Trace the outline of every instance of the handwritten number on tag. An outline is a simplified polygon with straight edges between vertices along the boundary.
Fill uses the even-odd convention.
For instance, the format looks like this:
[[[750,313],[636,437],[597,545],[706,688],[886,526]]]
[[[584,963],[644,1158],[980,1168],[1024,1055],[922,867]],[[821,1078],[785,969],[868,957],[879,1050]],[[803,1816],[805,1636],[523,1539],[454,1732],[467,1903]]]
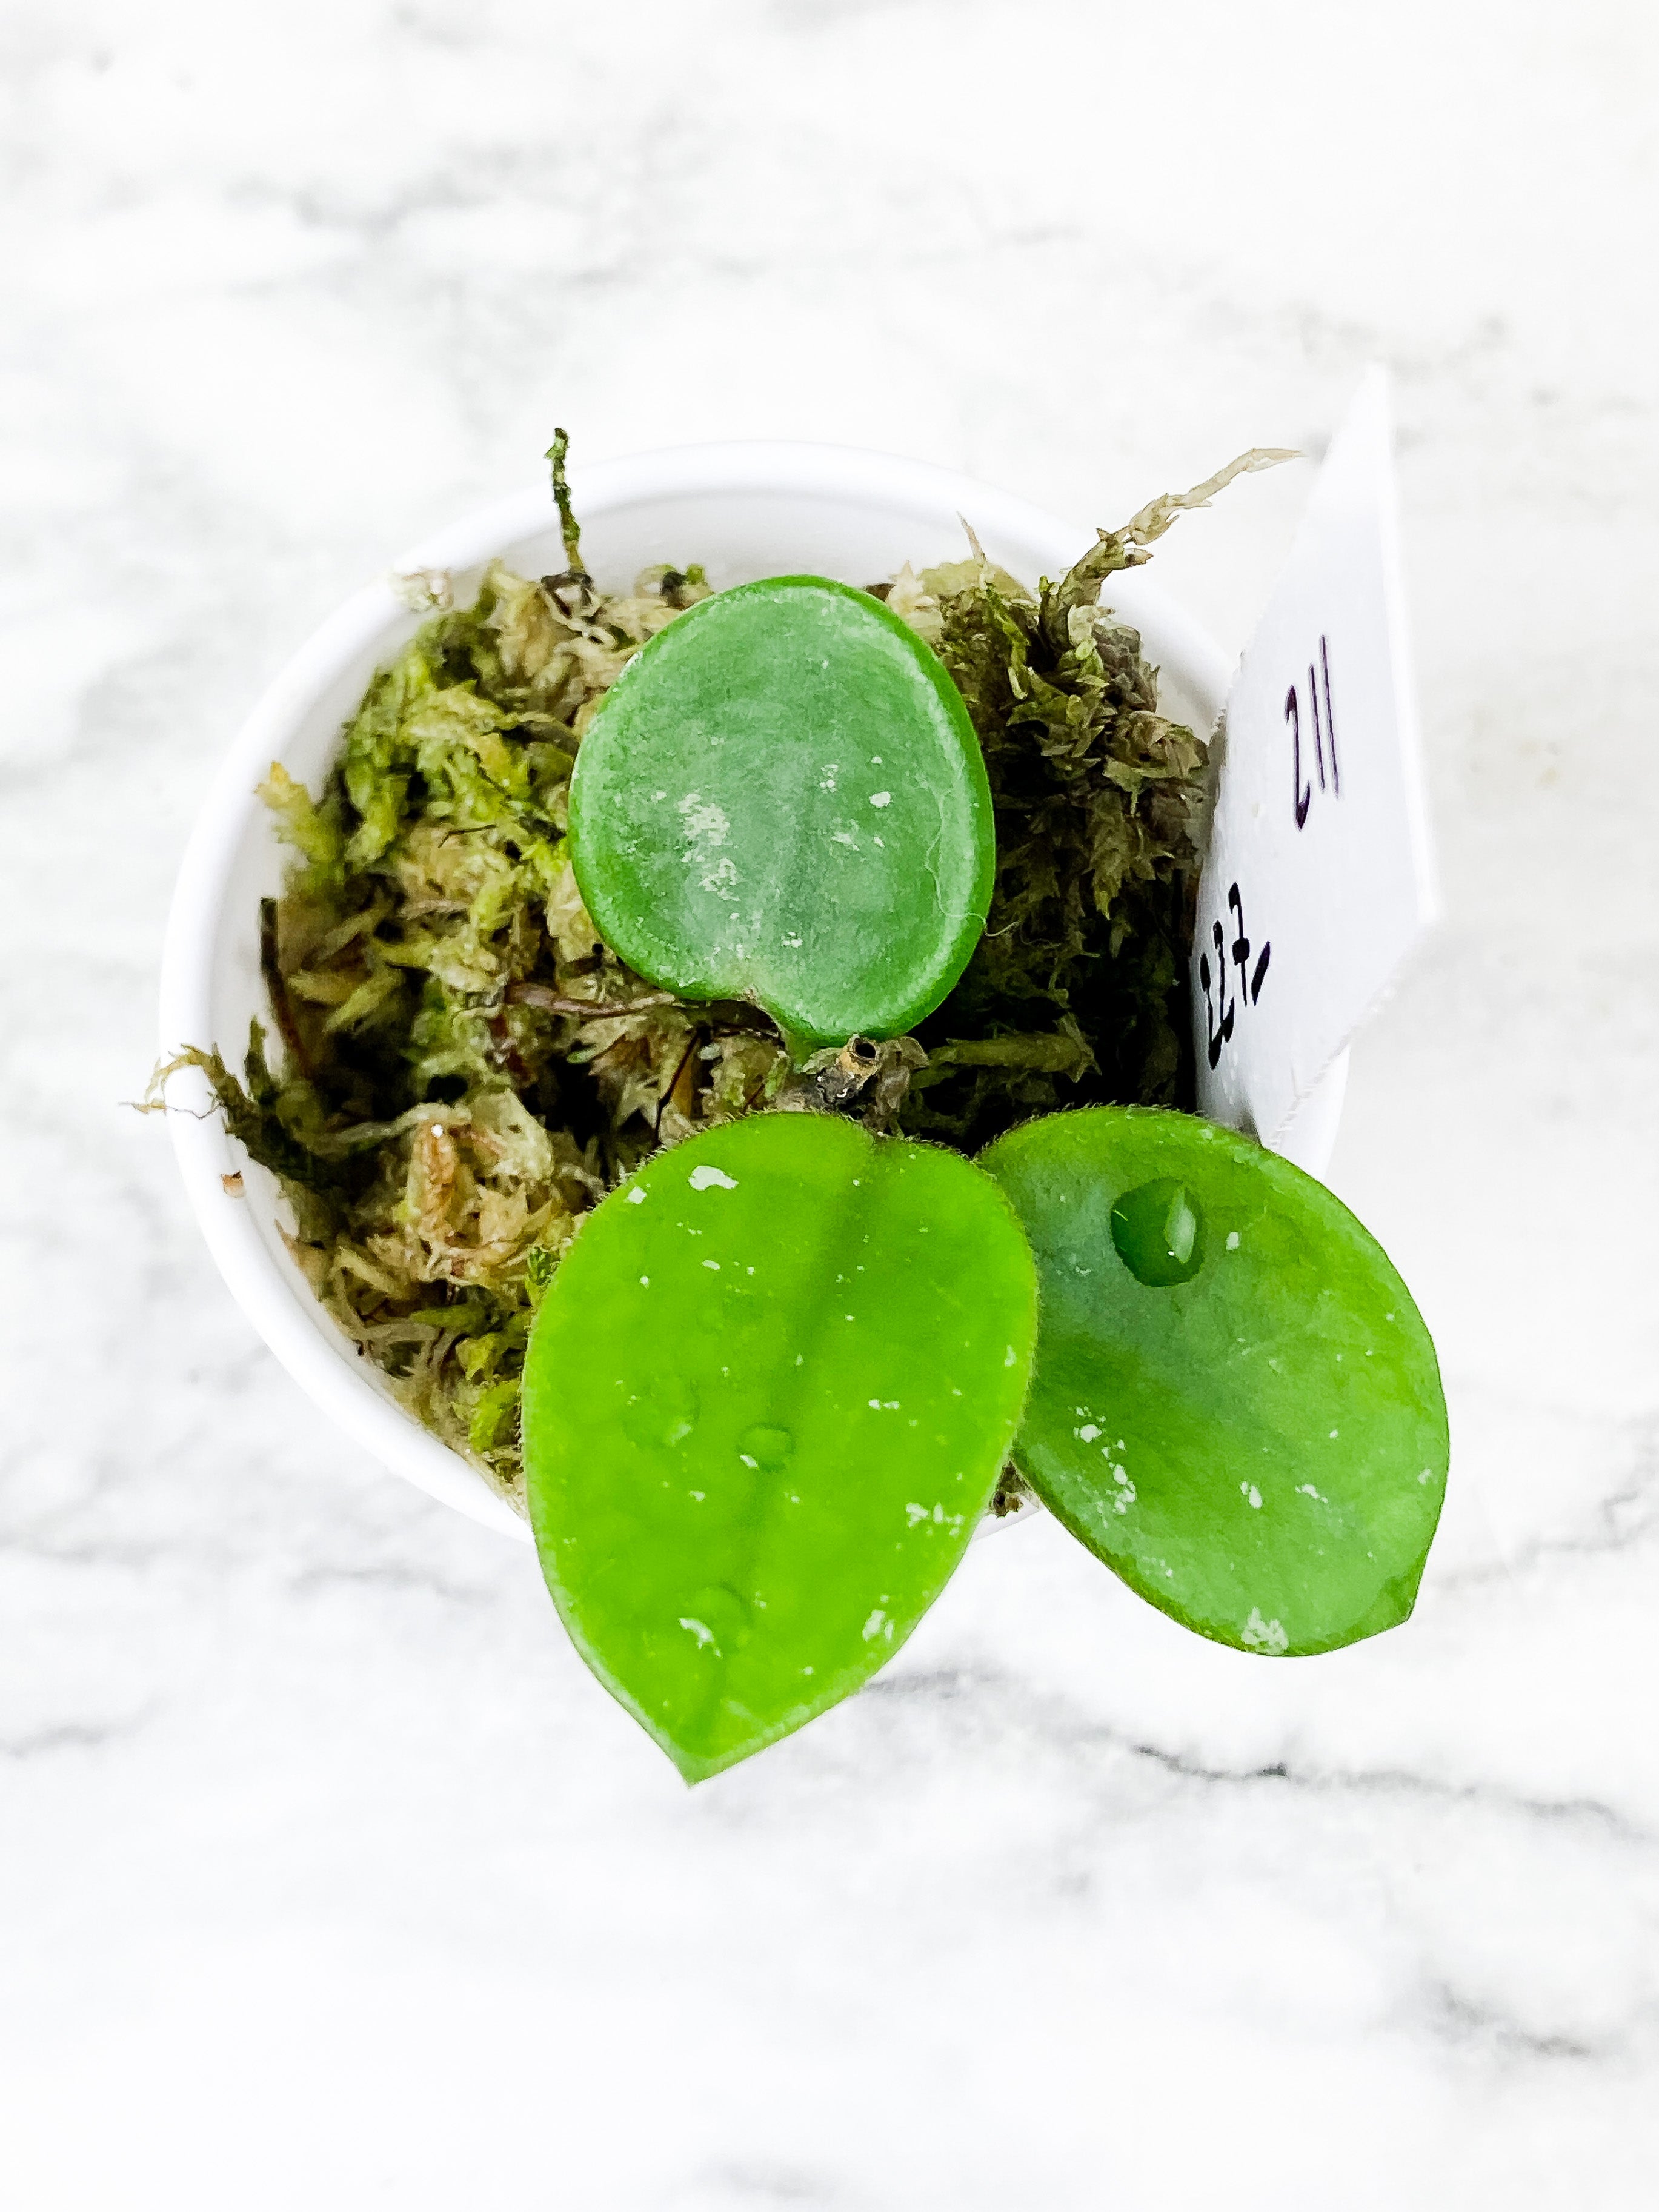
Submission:
[[[1200,955],[1200,978],[1206,1002],[1208,1063],[1212,1069],[1218,1066],[1224,1046],[1231,1041],[1234,1030],[1237,1002],[1228,1003],[1224,935],[1221,922],[1212,924],[1212,935],[1216,950],[1215,997],[1212,997],[1212,980],[1209,953]]]
[[[1207,951],[1200,958],[1200,980],[1206,1000],[1207,1060],[1212,1069],[1218,1066],[1223,1048],[1232,1040],[1240,1004],[1256,1005],[1271,962],[1271,943],[1263,942],[1251,969],[1252,944],[1246,930],[1241,889],[1236,881],[1229,888],[1227,903],[1236,927],[1231,945],[1220,920],[1211,925],[1217,963],[1213,973]],[[1237,971],[1237,983],[1230,1000],[1227,971],[1230,960]]]
[[[1324,704],[1322,726],[1318,680],[1311,661],[1307,670],[1307,690],[1315,762],[1320,789],[1340,798],[1341,789],[1331,695],[1328,642],[1323,634],[1319,640],[1319,668],[1323,678]],[[1304,825],[1313,798],[1312,777],[1304,781],[1302,741],[1302,718],[1299,686],[1293,684],[1286,691],[1284,713],[1292,734],[1294,811],[1298,830]],[[1327,777],[1327,755],[1329,762],[1329,782]]]
[[[1264,942],[1253,972],[1249,971],[1250,941],[1245,932],[1242,897],[1237,883],[1230,886],[1228,903],[1237,920],[1237,933],[1231,949],[1233,960],[1239,971],[1239,987],[1242,994],[1248,983],[1249,1001],[1252,1006],[1258,1001],[1270,960],[1272,945]]]

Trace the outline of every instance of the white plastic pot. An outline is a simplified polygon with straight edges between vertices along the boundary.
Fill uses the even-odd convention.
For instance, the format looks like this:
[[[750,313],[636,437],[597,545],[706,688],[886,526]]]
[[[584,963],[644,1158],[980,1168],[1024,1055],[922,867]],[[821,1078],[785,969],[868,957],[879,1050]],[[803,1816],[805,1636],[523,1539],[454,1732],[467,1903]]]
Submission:
[[[573,472],[585,559],[603,586],[619,588],[654,562],[702,562],[716,588],[770,574],[811,571],[860,584],[964,553],[964,516],[992,559],[1027,580],[1060,574],[1091,541],[1093,532],[965,477],[879,454],[823,447],[757,443],[684,448],[619,459]],[[370,675],[410,637],[418,623],[386,580],[361,589],[331,616],[277,676],[237,735],[210,788],[186,852],[170,915],[161,977],[161,1047],[168,1055],[185,1044],[218,1047],[239,1066],[252,1017],[267,1019],[258,951],[258,903],[278,890],[286,860],[255,789],[275,760],[316,792]],[[179,1169],[206,1240],[233,1293],[270,1348],[313,1400],[382,1464],[476,1520],[528,1541],[527,1524],[472,1468],[410,1415],[313,1296],[278,1234],[279,1192],[273,1178],[248,1162],[215,1115],[169,1117]],[[388,571],[448,570],[458,604],[467,604],[493,556],[532,576],[564,566],[556,515],[544,486],[484,508],[415,547]],[[1113,579],[1109,600],[1140,629],[1166,711],[1207,732],[1222,707],[1230,672],[1218,647],[1142,570]],[[1281,1148],[1301,1165],[1320,1173],[1334,1143],[1346,1070],[1340,1061],[1308,1101]],[[194,1073],[174,1079],[172,1103],[199,1111],[210,1103],[205,1082]],[[228,1196],[221,1179],[240,1170],[245,1194]]]

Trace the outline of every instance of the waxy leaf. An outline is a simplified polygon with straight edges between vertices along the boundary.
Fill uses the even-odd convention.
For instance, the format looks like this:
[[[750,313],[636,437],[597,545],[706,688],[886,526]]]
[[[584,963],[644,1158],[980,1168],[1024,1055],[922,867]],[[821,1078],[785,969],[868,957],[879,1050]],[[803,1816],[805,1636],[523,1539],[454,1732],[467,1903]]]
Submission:
[[[658,1155],[593,1212],[555,1276],[534,1323],[523,1381],[524,1455],[531,1519],[548,1584],[574,1642],[596,1674],[695,1782],[800,1726],[858,1686],[902,1644],[947,1581],[988,1503],[1020,1419],[1036,1339],[1036,1279],[1028,1243],[1003,1193],[978,1167],[943,1149],[872,1136],[839,1118],[794,1112],[750,1116]]]
[[[606,942],[643,976],[691,998],[747,997],[766,1009],[798,1046],[903,1034],[940,1002],[962,971],[983,930],[995,866],[990,787],[963,696],[928,646],[872,596],[827,580],[800,575],[739,586],[692,607],[646,645],[600,704],[583,739],[569,793],[572,864],[586,908]]]
[[[1317,1653],[1394,1626],[1409,1614],[1441,1507],[1449,1453],[1445,1409],[1432,1342],[1404,1284],[1375,1240],[1328,1190],[1254,1141],[1193,1117],[1158,1110],[1109,1108],[1048,1117],[1009,1133],[981,1156],[1011,1197],[1037,1254],[1042,1309],[1036,1375],[1014,1460],[1051,1510],[1142,1595],[1194,1630],[1243,1649],[1274,1655]]]

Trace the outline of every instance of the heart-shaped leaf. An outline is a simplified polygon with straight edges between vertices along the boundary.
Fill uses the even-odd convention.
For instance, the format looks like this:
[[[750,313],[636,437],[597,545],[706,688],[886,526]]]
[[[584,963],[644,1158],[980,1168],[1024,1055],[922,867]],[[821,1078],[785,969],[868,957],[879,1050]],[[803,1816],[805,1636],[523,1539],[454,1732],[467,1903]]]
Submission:
[[[949,1578],[988,1502],[1020,1419],[1036,1337],[1036,1276],[1025,1238],[1002,1191],[975,1165],[942,1149],[872,1136],[839,1118],[782,1112],[729,1124],[657,1156],[589,1217],[542,1303],[528,1348],[522,1401],[530,1516],[549,1587],[574,1642],[596,1674],[695,1782],[797,1728],[860,1685],[902,1644]]]
[[[1343,1645],[1397,1624],[1409,1614],[1441,1507],[1449,1451],[1445,1408],[1432,1342],[1404,1284],[1376,1241],[1328,1190],[1255,1142],[1187,1115],[1105,1107],[1042,1119],[1009,1133],[981,1157],[1012,1200],[1036,1250],[1042,1297],[1036,1376],[1014,1459],[1051,1510],[1144,1597],[1205,1636],[1259,1653],[1304,1655]]]
[[[747,997],[763,1006],[799,1045],[903,1034],[938,1005],[960,975],[983,930],[994,872],[994,815],[982,757],[962,696],[930,647],[872,596],[825,579],[799,575],[739,586],[692,607],[647,644],[604,700],[583,739],[569,793],[572,865],[587,909],[607,942],[642,975],[692,998]]]

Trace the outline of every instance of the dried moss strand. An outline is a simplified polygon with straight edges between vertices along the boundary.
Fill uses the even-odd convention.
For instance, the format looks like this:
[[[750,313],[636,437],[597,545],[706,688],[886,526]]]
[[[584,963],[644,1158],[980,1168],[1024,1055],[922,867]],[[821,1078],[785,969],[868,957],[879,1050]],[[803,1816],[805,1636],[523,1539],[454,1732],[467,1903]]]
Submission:
[[[655,992],[623,1001],[604,1004],[577,998],[562,996],[546,986],[520,981],[509,987],[506,994],[508,1002],[532,1006],[547,1012],[592,1021],[629,1017],[681,1003],[672,992]]]
[[[552,489],[559,516],[565,559],[566,574],[572,579],[588,580],[589,574],[580,552],[580,530],[574,515],[567,478],[567,461],[569,442],[568,432],[558,427],[545,457],[550,465]]]

